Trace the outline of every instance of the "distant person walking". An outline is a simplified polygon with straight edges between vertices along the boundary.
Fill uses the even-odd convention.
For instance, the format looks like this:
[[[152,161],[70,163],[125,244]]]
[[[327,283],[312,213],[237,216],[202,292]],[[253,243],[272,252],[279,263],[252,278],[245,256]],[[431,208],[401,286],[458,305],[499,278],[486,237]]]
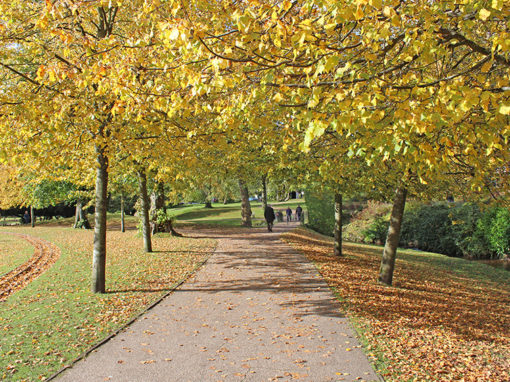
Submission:
[[[289,206],[286,210],[286,213],[287,223],[291,221],[292,221],[292,211],[290,207]]]
[[[296,219],[297,221],[301,221],[302,217],[301,219],[303,211],[300,205],[298,205],[296,209]]]
[[[269,232],[272,232],[273,222],[274,224],[275,216],[274,210],[269,204],[264,211],[264,216],[267,223],[267,227]]]

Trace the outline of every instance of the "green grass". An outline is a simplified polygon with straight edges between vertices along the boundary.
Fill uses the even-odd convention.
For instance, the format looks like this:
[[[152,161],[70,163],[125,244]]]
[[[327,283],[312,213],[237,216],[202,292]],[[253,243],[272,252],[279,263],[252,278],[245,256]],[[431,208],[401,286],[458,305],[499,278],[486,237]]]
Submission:
[[[62,249],[61,258],[47,271],[23,289],[17,292],[1,303],[0,318],[0,379],[36,381],[49,376],[70,362],[89,348],[120,328],[167,292],[203,261],[214,248],[214,241],[209,239],[173,238],[157,236],[153,238],[154,253],[147,254],[142,251],[142,239],[137,236],[135,231],[122,232],[108,231],[107,272],[107,294],[94,294],[90,292],[90,283],[93,231],[47,226],[41,226],[36,228],[18,227],[15,232],[26,233],[54,243]],[[8,230],[0,227],[0,232]]]
[[[170,210],[172,215],[176,218],[178,224],[183,225],[196,224],[216,226],[241,226],[241,203],[233,203],[227,204],[215,203],[212,208],[204,208],[203,204],[192,205],[175,208]],[[294,213],[297,206],[300,205],[305,208],[304,199],[297,199],[284,202],[269,202],[273,207],[276,212],[280,210],[285,214],[286,207],[290,207]],[[252,213],[256,216],[252,219],[254,226],[265,226],[264,213],[261,202],[251,201],[251,205]]]
[[[213,208],[205,208],[205,204],[190,204],[168,209],[168,213],[175,218],[177,226],[201,225],[210,226],[241,227],[241,202],[227,204],[217,203],[213,203]],[[280,211],[285,215],[285,211],[287,207],[291,208],[294,214],[297,206],[299,205],[306,211],[304,199],[296,199],[283,202],[274,202],[270,201],[269,204],[274,208],[275,212]],[[263,207],[261,203],[256,201],[250,201],[252,212],[255,216],[252,220],[253,226],[264,226],[265,224]],[[37,225],[44,226],[53,226],[70,227],[74,222],[74,218],[67,218],[63,219],[37,222]],[[120,213],[108,213],[108,220],[109,229],[118,229],[120,226]],[[138,224],[138,218],[133,216],[125,215],[126,224],[132,228]],[[93,223],[93,215],[88,216],[91,225]]]
[[[27,241],[17,236],[5,234],[0,234],[0,276],[14,269],[28,260],[34,254],[34,247]]]

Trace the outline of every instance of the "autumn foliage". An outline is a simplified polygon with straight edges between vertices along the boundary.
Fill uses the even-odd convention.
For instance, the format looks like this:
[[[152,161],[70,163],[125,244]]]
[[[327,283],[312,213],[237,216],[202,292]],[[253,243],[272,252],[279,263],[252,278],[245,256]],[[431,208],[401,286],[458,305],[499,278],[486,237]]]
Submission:
[[[510,278],[507,273],[480,264],[424,252],[399,251],[396,272],[396,281],[393,288],[383,287],[376,282],[380,251],[378,247],[355,244],[344,244],[344,257],[334,257],[332,239],[300,229],[284,235],[285,240],[301,251],[316,264],[320,272],[338,296],[349,316],[363,334],[367,343],[367,352],[379,358],[378,369],[387,381],[397,381],[508,381],[510,376]]]

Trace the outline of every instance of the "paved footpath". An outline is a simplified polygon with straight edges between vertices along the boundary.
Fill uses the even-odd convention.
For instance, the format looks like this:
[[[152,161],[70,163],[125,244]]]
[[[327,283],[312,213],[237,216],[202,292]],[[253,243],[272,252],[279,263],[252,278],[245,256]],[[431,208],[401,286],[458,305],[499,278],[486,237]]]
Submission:
[[[201,235],[218,238],[219,242],[216,252],[195,276],[121,333],[59,376],[56,381],[130,381],[292,381],[379,381],[378,377],[362,352],[353,331],[328,287],[305,257],[278,239],[278,234],[288,229],[288,225],[284,223],[275,227],[275,232],[269,233],[262,229],[222,231],[201,231]]]

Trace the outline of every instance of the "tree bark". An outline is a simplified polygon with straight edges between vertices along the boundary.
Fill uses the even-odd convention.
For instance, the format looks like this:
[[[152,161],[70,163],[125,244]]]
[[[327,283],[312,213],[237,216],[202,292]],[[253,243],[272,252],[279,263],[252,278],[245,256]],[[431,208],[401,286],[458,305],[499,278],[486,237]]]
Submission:
[[[124,196],[125,195],[121,194],[120,206],[121,212],[121,232],[125,232],[125,215]]]
[[[35,215],[33,206],[31,204],[30,209],[31,225],[32,228],[36,227],[35,226]]]
[[[75,212],[75,219],[74,223],[73,228],[78,228],[78,224],[81,218],[82,207],[82,203],[81,199],[78,199],[76,203]]]
[[[155,223],[156,219],[157,211],[162,210],[166,212],[165,203],[164,184],[158,181],[155,185],[154,190],[151,194],[150,199],[150,204],[149,219],[153,226],[152,234],[160,232],[158,228],[158,224]]]
[[[392,282],[397,250],[405,206],[407,191],[407,189],[402,185],[397,188],[392,210],[391,214],[389,227],[381,263],[378,281],[383,284],[391,286]]]
[[[79,199],[78,200],[76,205],[75,218],[75,222],[73,228],[77,228],[90,229],[91,227],[89,222],[83,209],[83,200]]]
[[[265,211],[267,207],[267,174],[264,174],[262,177],[262,205],[263,211]]]
[[[105,293],[105,275],[106,253],[106,236],[107,220],[106,216],[107,210],[107,197],[108,175],[108,159],[105,153],[105,149],[96,145],[96,157],[97,165],[96,174],[95,203],[95,217],[94,236],[93,259],[92,292],[97,293]]]
[[[213,208],[212,204],[211,191],[210,187],[205,187],[204,192],[205,193],[205,197],[204,208]]]
[[[335,210],[335,215],[334,236],[334,254],[337,256],[342,256],[342,194],[335,192],[335,202],[334,206]]]
[[[147,189],[147,179],[146,174],[144,169],[138,171],[139,183],[139,193],[141,204],[141,214],[140,216],[142,224],[142,233],[144,244],[144,250],[147,252],[152,252],[151,233],[150,227],[149,212],[150,204]]]
[[[252,213],[249,198],[249,192],[247,187],[244,181],[240,180],[239,179],[239,184],[241,195],[241,205],[242,209],[241,213],[242,217],[242,226],[247,227],[252,227],[252,223],[251,218]]]

